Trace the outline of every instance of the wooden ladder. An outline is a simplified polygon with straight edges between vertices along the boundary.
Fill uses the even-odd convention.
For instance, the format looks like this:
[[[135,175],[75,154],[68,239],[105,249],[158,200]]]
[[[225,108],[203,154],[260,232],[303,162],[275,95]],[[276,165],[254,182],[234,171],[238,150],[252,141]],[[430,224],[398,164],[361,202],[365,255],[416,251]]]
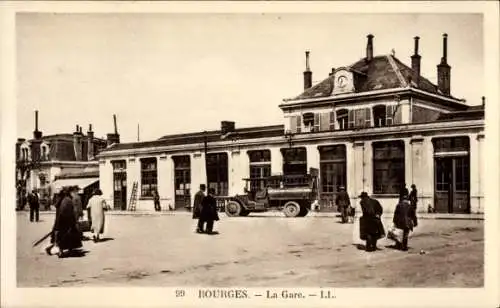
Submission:
[[[130,199],[129,206],[129,210],[131,211],[135,211],[136,209],[137,198],[138,182],[134,182],[133,185]]]

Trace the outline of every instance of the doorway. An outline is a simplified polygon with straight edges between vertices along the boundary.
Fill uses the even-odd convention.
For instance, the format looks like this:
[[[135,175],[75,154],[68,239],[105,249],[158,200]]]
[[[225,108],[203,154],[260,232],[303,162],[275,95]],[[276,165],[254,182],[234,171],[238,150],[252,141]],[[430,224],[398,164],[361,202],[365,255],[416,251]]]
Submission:
[[[177,156],[173,157],[174,163],[174,169],[175,177],[174,181],[175,189],[175,198],[174,202],[176,210],[181,209],[187,209],[191,207],[190,184],[191,186],[190,171],[190,156]]]
[[[469,156],[460,156],[456,157],[435,157],[435,210],[439,213],[470,213],[470,190],[469,177],[470,171],[469,160]]]

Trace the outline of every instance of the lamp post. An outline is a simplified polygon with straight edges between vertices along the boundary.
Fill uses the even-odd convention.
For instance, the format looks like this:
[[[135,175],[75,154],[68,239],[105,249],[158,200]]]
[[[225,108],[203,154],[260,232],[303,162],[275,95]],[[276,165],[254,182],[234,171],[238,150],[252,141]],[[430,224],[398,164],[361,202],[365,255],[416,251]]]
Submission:
[[[206,181],[207,191],[208,189],[208,168],[207,170],[208,164],[207,156],[208,148],[208,140],[207,131],[205,131],[203,132],[204,136],[204,151],[205,165]]]

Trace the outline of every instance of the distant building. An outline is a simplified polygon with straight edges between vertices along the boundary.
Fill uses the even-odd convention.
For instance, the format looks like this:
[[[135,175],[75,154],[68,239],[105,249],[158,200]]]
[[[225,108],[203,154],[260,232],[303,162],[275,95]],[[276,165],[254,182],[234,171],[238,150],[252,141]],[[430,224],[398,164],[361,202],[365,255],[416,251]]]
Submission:
[[[35,111],[35,128],[32,139],[27,140],[22,138],[18,139],[16,145],[16,179],[18,203],[18,208],[26,203],[26,193],[37,187],[43,204],[53,199],[53,194],[59,191],[64,186],[78,185],[83,193],[97,186],[99,180],[97,154],[113,142],[119,142],[119,136],[115,134],[108,134],[108,140],[94,137],[91,124],[85,136],[81,127],[77,125],[75,131],[71,134],[60,134],[43,136],[42,132],[38,130],[38,111]]]
[[[139,200],[136,209],[153,210],[152,190],[157,189],[162,199],[177,209],[190,206],[199,184],[204,183],[216,189],[219,196],[227,196],[243,193],[244,183],[243,178],[267,176],[271,174],[303,174],[311,167],[320,169],[320,202],[323,208],[332,208],[339,186],[345,186],[354,203],[361,191],[365,191],[379,199],[386,211],[394,210],[401,186],[415,184],[418,190],[418,211],[426,211],[429,205],[439,212],[456,213],[484,212],[484,173],[481,167],[484,160],[484,105],[471,106],[452,96],[450,87],[451,69],[447,62],[447,36],[443,35],[443,55],[437,67],[437,86],[420,74],[421,58],[418,49],[419,37],[414,38],[415,50],[409,67],[393,55],[373,55],[373,36],[369,34],[364,58],[350,65],[334,69],[323,81],[313,86],[307,51],[303,93],[280,104],[283,115],[283,125],[235,129],[234,122],[222,121],[221,130],[215,131],[166,136],[154,141],[114,144],[99,154],[100,185],[105,197],[114,203],[115,209],[126,209],[133,185],[137,183]]]

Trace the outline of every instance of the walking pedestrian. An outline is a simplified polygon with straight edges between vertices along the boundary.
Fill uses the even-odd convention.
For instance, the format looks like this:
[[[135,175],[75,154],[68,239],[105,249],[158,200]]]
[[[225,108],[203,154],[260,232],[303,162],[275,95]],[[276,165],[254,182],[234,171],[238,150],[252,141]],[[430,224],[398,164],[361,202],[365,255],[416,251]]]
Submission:
[[[37,189],[33,189],[31,194],[28,195],[28,201],[30,209],[30,222],[36,221],[37,223],[39,220],[39,210],[40,202],[38,193]]]
[[[90,208],[91,218],[91,226],[90,228],[92,233],[92,237],[94,242],[98,242],[100,239],[100,235],[104,233],[105,219],[105,210],[107,209],[107,205],[105,200],[102,196],[102,192],[100,189],[96,189],[93,194],[88,203],[88,208]]]
[[[413,206],[410,204],[408,195],[404,195],[397,205],[395,210],[393,219],[394,227],[403,231],[402,241],[400,242],[396,238],[396,247],[401,250],[406,251],[408,250],[408,237],[411,230],[412,232],[414,226],[413,221],[414,215],[415,217]]]
[[[341,219],[342,223],[344,223],[348,222],[348,218],[351,202],[350,204],[350,199],[348,194],[343,186],[340,186],[339,189],[335,202],[337,206],[341,213]]]
[[[417,204],[418,200],[417,193],[416,185],[412,183],[411,187],[411,191],[409,195],[409,202],[413,209],[413,223],[414,227],[418,226],[418,220],[416,215],[417,209]]]
[[[154,205],[155,211],[161,211],[160,200],[160,198],[158,192],[155,190],[153,190],[153,195]]]
[[[77,221],[77,228],[80,233],[82,241],[84,238],[83,231],[80,227],[78,223],[83,217],[83,204],[81,198],[79,194],[79,187],[74,185],[71,189],[71,196],[73,207],[76,223]]]
[[[212,188],[210,188],[206,197],[203,198],[201,206],[200,218],[207,223],[206,230],[206,234],[217,234],[217,232],[213,232],[214,221],[218,221],[219,219],[217,208],[217,203],[215,197],[215,190]]]
[[[73,202],[71,194],[68,190],[63,190],[64,198],[63,198],[59,207],[54,226],[54,237],[56,245],[59,247],[59,251],[58,256],[61,258],[69,254],[74,250],[82,247],[81,234],[78,229]]]
[[[406,183],[402,184],[402,185],[400,189],[399,196],[399,200],[402,200],[403,196],[408,196],[409,192],[406,186]]]
[[[201,184],[200,186],[200,190],[195,194],[193,206],[193,219],[198,219],[198,222],[196,232],[199,233],[203,233],[204,231],[204,221],[201,216],[201,208],[202,202],[205,197],[205,192],[206,188],[205,184]]]
[[[383,212],[382,206],[380,204],[376,199],[370,198],[366,192],[362,192],[359,197],[362,210],[362,216],[360,219],[360,239],[366,241],[366,251],[369,252],[377,250],[377,241],[381,238],[385,236],[385,231],[381,221],[381,216]]]
[[[54,204],[53,202],[55,209],[55,217],[54,221],[50,238],[50,242],[49,246],[46,247],[45,250],[48,255],[49,255],[53,254],[51,252],[52,248],[56,245],[55,238],[55,230],[57,218],[59,214],[60,206],[62,202],[62,201],[66,195],[69,195],[69,192],[64,190],[63,188],[60,192],[54,195]]]

